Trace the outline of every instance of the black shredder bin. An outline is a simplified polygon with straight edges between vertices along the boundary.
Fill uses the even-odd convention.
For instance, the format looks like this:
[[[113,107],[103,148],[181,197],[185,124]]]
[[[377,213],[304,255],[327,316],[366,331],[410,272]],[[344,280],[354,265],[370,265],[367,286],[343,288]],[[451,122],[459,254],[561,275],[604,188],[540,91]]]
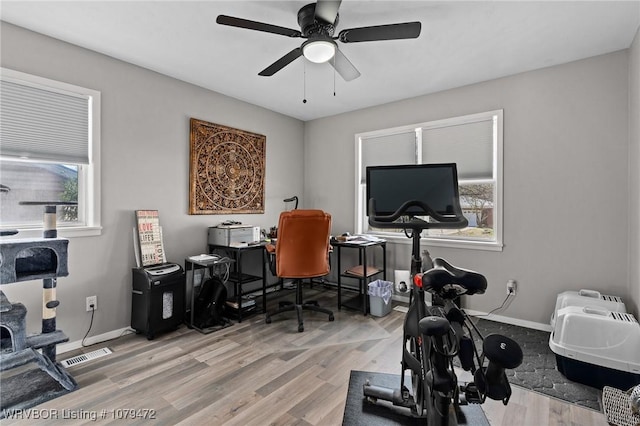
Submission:
[[[152,340],[157,333],[174,330],[184,321],[185,294],[185,274],[183,268],[176,264],[177,268],[175,271],[160,275],[150,273],[144,268],[133,268],[132,310],[131,315],[131,327],[139,333],[145,333],[148,339]]]

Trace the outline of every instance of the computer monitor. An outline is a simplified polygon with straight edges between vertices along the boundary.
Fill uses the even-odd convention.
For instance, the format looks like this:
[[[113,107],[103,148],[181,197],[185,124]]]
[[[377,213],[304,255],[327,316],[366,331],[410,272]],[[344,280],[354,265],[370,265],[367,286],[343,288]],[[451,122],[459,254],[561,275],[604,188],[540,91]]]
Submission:
[[[456,163],[442,163],[440,164],[402,165],[384,166],[371,166],[366,168],[367,206],[367,213],[370,217],[368,201],[373,198],[375,202],[376,215],[381,216],[393,215],[406,201],[417,200],[427,205],[438,214],[462,216],[459,199]],[[424,210],[416,206],[412,206],[404,214],[418,216],[425,215]]]

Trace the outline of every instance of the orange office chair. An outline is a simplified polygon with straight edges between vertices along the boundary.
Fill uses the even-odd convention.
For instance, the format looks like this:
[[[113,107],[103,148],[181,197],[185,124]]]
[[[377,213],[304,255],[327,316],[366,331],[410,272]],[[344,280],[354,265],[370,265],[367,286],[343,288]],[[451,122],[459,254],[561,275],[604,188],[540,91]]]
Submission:
[[[329,322],[334,320],[333,311],[320,307],[316,301],[302,302],[302,280],[306,278],[311,279],[327,275],[329,271],[329,243],[331,223],[331,216],[321,210],[307,210],[301,209],[281,213],[279,220],[276,245],[267,245],[272,272],[279,278],[295,280],[296,290],[296,302],[280,302],[280,308],[271,314],[267,312],[265,319],[267,324],[271,323],[271,316],[288,311],[296,311],[298,320],[298,332],[304,331],[302,315],[302,310],[308,310],[329,314]]]

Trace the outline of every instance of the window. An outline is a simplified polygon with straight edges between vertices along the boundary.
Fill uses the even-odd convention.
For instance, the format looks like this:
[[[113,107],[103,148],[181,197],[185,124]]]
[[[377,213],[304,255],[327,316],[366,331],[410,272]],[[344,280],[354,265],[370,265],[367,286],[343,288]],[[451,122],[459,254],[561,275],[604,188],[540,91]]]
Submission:
[[[502,143],[503,114],[500,110],[364,133],[356,135],[357,186],[356,223],[357,232],[366,232],[380,234],[389,239],[406,238],[400,229],[394,231],[371,228],[366,215],[366,166],[412,164],[441,163],[453,162],[457,164],[461,206],[470,226],[463,229],[433,229],[423,231],[422,238],[427,239],[429,244],[458,247],[473,247],[499,250],[502,246]]]
[[[68,201],[78,203],[72,206],[59,206],[57,210],[57,227],[61,236],[100,235],[99,163],[100,127],[100,92],[15,71],[2,68],[0,76],[0,137],[2,141],[0,145],[0,227],[20,229],[20,237],[42,236],[44,208],[40,206],[26,205],[20,202]]]

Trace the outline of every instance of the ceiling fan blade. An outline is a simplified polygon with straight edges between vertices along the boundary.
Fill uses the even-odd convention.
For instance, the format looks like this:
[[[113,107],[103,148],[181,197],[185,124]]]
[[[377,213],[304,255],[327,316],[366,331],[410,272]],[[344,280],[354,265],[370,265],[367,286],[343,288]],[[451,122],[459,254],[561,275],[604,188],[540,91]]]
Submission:
[[[289,64],[302,55],[302,50],[298,47],[289,52],[259,73],[260,76],[271,76]]]
[[[385,40],[404,39],[416,38],[420,35],[421,29],[421,22],[408,22],[404,23],[394,24],[355,28],[342,30],[338,35],[339,40],[345,43]]]
[[[336,49],[334,59],[329,61],[335,69],[342,77],[347,82],[358,78],[361,74],[339,49]]]
[[[315,18],[323,21],[330,24],[334,24],[336,19],[341,2],[341,0],[317,0],[315,7]]]
[[[293,37],[301,37],[301,33],[299,30],[291,29],[270,24],[239,18],[223,15],[219,15],[216,20],[218,24],[248,29],[270,33]]]

